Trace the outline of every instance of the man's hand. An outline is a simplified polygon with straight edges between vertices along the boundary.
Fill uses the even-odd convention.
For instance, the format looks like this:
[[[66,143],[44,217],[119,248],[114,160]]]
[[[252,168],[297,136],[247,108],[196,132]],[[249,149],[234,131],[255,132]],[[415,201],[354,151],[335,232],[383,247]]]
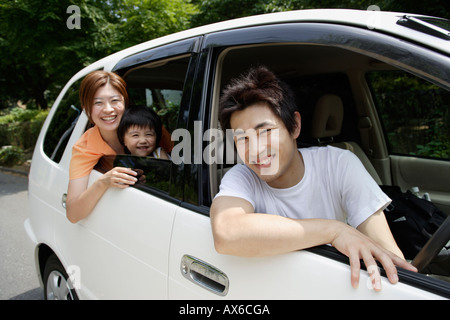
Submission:
[[[333,241],[331,243],[335,248],[344,254],[349,257],[351,272],[351,283],[353,287],[358,288],[360,271],[360,260],[363,260],[370,275],[372,282],[373,289],[377,291],[381,290],[381,276],[376,261],[380,262],[383,267],[390,282],[394,284],[398,282],[398,278],[396,266],[412,271],[417,272],[417,269],[407,262],[393,253],[383,248],[371,239],[352,227],[342,223],[337,231]]]
[[[360,260],[363,260],[371,276],[373,288],[378,291],[381,289],[381,278],[376,261],[381,263],[391,283],[397,283],[398,279],[396,266],[413,271],[417,271],[414,267],[401,258],[386,249],[380,244],[360,231],[340,221],[324,219],[291,219],[271,214],[262,214],[254,213],[252,205],[248,202],[240,198],[222,196],[214,200],[210,211],[211,221],[216,250],[220,253],[246,257],[275,255],[303,249],[325,244],[331,244],[342,253],[349,257],[351,269],[351,283],[353,287],[357,287],[359,282],[360,266]],[[380,227],[378,214],[373,216],[369,223],[362,225],[362,231],[371,233],[375,227],[379,235],[385,236],[384,228]]]

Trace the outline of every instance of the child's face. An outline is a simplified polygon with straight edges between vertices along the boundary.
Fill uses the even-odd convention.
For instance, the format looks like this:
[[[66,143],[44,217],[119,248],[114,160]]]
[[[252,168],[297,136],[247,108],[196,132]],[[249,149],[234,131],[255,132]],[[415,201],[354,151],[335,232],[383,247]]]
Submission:
[[[147,126],[148,127],[131,126],[125,134],[124,139],[124,143],[132,155],[141,156],[147,156],[151,154],[155,150],[156,146],[156,135],[155,130]]]

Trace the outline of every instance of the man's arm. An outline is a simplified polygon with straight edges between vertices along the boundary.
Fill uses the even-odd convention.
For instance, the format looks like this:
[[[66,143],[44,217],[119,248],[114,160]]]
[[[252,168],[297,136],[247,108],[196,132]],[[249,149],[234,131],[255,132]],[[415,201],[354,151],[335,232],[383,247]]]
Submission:
[[[364,260],[367,267],[374,266],[377,271],[374,277],[374,289],[379,291],[381,281],[375,260],[381,262],[392,284],[398,281],[397,272],[395,265],[414,271],[416,269],[394,254],[383,248],[374,241],[357,230],[341,222],[335,220],[315,219],[306,219],[302,220],[292,219],[270,214],[259,214],[253,212],[253,206],[247,201],[242,198],[221,196],[215,199],[212,204],[210,214],[216,250],[220,253],[241,256],[263,256],[279,254],[330,243],[338,250],[349,257],[351,268],[351,282],[354,287],[358,287],[360,264],[360,259]]]
[[[404,260],[404,256],[399,248],[392,234],[386,219],[383,211],[379,210],[368,218],[356,228],[358,230],[369,237],[374,240],[384,248],[390,251],[398,256]]]
[[[215,199],[212,204],[210,214],[216,250],[220,253],[241,256],[251,257],[273,255],[302,249],[331,242],[334,222],[320,219],[302,220],[297,220],[283,217],[271,214],[259,214],[253,212],[253,206],[247,201],[243,199],[235,197],[222,196]],[[325,232],[319,232],[320,229],[324,230],[325,227]]]

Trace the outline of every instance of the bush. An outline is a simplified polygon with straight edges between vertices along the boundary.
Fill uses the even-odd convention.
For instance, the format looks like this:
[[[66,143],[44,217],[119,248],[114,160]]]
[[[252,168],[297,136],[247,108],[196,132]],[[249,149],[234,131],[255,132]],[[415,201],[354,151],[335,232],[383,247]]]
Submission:
[[[3,146],[0,150],[0,165],[4,166],[9,167],[13,166],[17,164],[21,164],[24,160],[24,153],[22,149],[16,146]]]
[[[17,108],[13,108],[0,117],[0,146],[10,145],[19,147],[25,149],[33,148],[35,144],[42,126],[48,113],[48,110],[32,110]]]

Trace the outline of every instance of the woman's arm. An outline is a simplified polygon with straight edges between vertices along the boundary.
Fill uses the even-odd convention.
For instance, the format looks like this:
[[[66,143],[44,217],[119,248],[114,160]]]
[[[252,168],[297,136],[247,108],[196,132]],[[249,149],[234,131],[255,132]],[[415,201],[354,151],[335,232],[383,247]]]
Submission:
[[[116,167],[104,174],[90,186],[88,188],[89,175],[81,178],[75,179],[69,181],[66,204],[66,214],[68,219],[73,223],[85,218],[90,214],[100,199],[109,187],[115,187],[123,189],[133,184],[138,180],[134,177],[138,174],[131,169],[120,167]]]

